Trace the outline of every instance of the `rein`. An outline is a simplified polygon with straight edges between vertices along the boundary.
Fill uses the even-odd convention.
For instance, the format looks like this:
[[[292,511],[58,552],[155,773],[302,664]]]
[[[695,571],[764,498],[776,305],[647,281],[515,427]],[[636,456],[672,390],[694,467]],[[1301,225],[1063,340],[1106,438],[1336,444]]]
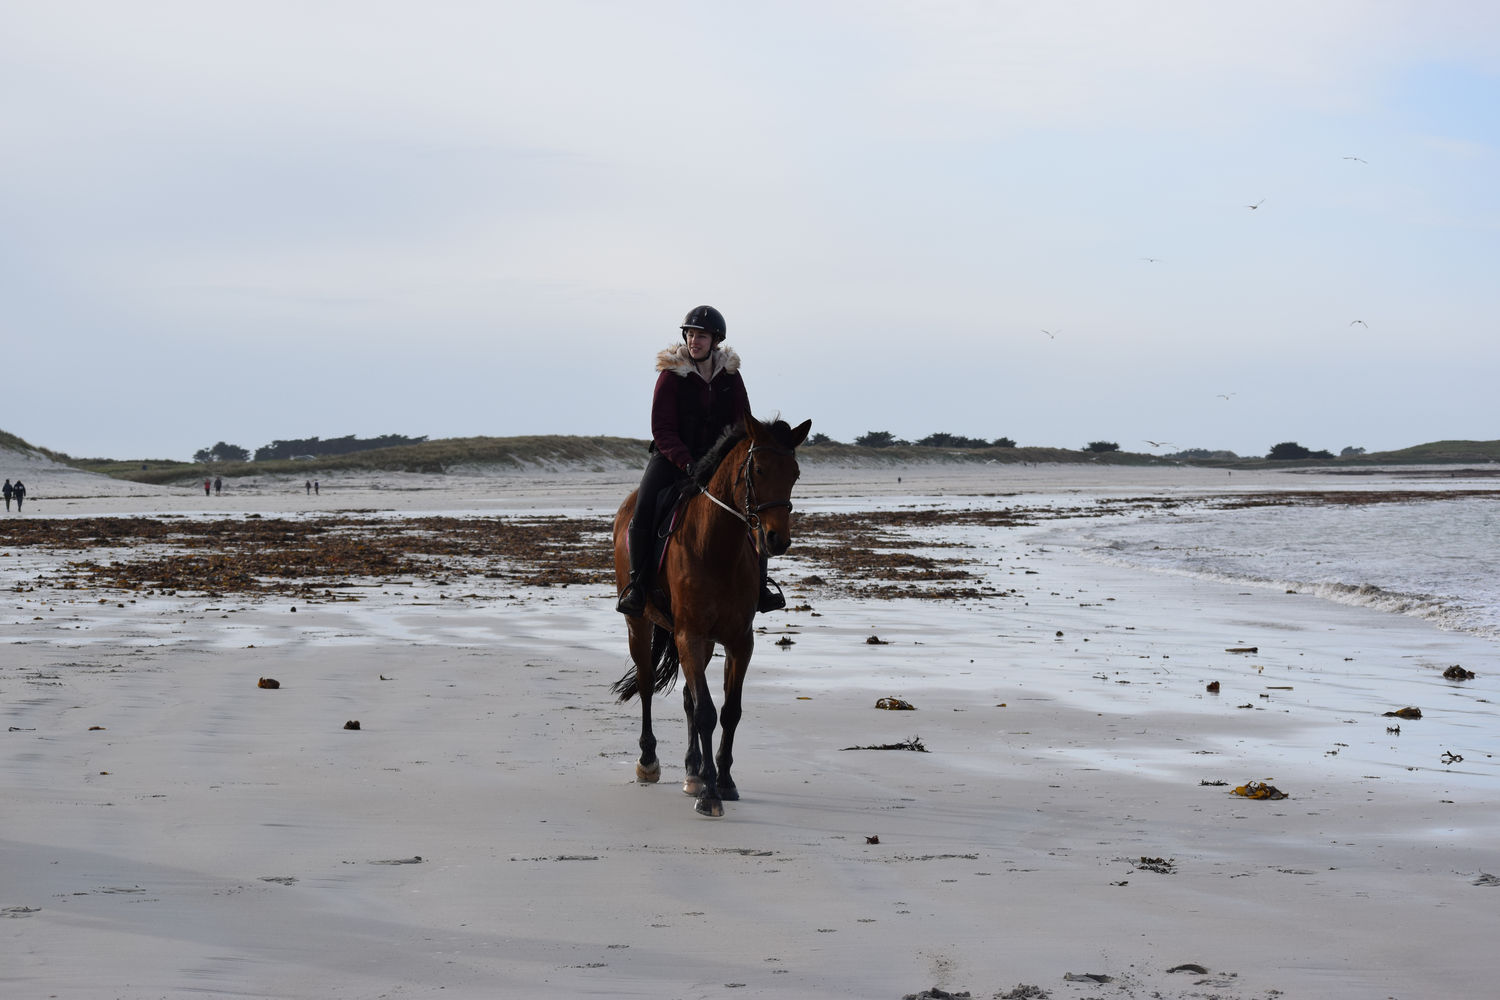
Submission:
[[[764,551],[765,536],[759,515],[767,510],[784,507],[790,510],[794,507],[790,499],[769,501],[757,504],[755,500],[754,481],[752,467],[753,457],[758,447],[779,455],[790,456],[794,454],[793,450],[770,446],[762,446],[751,443],[737,478],[745,481],[745,511],[741,513],[717,497],[705,487],[700,487],[700,492],[716,505],[742,521],[755,535],[757,551]]]

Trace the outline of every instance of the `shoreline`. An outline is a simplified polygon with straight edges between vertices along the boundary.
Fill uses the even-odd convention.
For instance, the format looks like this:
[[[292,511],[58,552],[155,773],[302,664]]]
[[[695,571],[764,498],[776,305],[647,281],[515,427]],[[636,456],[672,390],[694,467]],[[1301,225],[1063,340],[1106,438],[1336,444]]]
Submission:
[[[1368,609],[1101,564],[1040,541],[1044,527],[973,533],[1014,595],[985,601],[867,600],[787,586],[790,603],[810,610],[766,616],[750,671],[735,764],[743,796],[721,821],[699,820],[678,788],[684,743],[677,692],[656,699],[663,783],[639,787],[632,778],[639,708],[613,704],[607,688],[625,668],[624,632],[608,587],[513,588],[447,601],[424,582],[349,604],[225,595],[114,607],[88,592],[55,596],[40,625],[17,593],[3,622],[9,655],[0,675],[0,779],[8,816],[0,843],[6,960],[0,979],[21,993],[96,998],[247,992],[293,997],[588,995],[660,997],[898,997],[934,986],[984,997],[1032,984],[1057,997],[1479,996],[1500,968],[1488,949],[1496,875],[1495,644]],[[853,510],[870,500],[817,485],[799,509]],[[598,514],[614,484],[578,483],[564,505]],[[1291,797],[1259,802],[1230,794],[1245,781],[1269,781]],[[1040,496],[1100,490],[1065,478],[1029,483]],[[1394,735],[1381,712],[1411,703],[1425,712]],[[1439,667],[1462,661],[1480,673],[1464,686],[1442,681]],[[929,752],[846,750],[918,737]],[[916,712],[876,711],[881,696],[905,698]],[[1111,975],[1104,986],[1063,979],[1066,972]],[[556,504],[554,492],[510,501]],[[950,499],[975,485],[948,481]]]

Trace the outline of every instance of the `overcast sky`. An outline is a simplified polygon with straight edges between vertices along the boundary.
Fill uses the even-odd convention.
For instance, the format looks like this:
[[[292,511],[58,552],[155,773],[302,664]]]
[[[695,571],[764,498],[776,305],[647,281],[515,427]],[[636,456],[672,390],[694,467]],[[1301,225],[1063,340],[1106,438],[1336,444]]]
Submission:
[[[654,358],[690,307],[706,302],[723,310],[757,413],[780,413],[844,442],[873,429],[915,440],[937,431],[1072,449],[1101,438],[1138,451],[1201,447],[1263,455],[1276,442],[1383,450],[1446,438],[1500,439],[1500,182],[1500,5],[1477,2],[855,2],[281,2],[0,0],[0,429],[77,457],[184,458],[222,439],[252,449],[276,439],[395,433],[439,437],[549,433],[647,437]]]

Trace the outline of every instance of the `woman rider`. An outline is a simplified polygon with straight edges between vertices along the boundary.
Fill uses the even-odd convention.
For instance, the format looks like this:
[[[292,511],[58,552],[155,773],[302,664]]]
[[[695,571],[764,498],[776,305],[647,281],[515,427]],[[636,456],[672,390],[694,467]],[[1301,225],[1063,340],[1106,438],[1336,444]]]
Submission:
[[[693,464],[705,454],[727,428],[739,425],[750,409],[736,351],[724,344],[726,323],[718,309],[705,305],[691,309],[680,326],[683,343],[660,351],[656,360],[657,378],[652,401],[652,452],[642,476],[634,512],[627,533],[630,566],[628,583],[618,599],[617,611],[633,617],[643,613],[650,581],[657,498],[665,487],[687,476]],[[770,591],[762,578],[759,612],[778,610],[786,605],[781,593]]]

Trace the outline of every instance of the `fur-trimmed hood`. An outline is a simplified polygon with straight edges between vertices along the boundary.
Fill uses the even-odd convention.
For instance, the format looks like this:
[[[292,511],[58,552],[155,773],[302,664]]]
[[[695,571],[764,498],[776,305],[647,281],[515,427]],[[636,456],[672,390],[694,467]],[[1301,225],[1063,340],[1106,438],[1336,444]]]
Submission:
[[[672,372],[681,377],[685,377],[694,372],[695,368],[685,342],[669,346],[658,353],[656,361],[656,371],[661,372]],[[710,355],[714,363],[710,381],[721,372],[736,373],[740,367],[740,359],[735,350],[725,343],[720,343]]]

